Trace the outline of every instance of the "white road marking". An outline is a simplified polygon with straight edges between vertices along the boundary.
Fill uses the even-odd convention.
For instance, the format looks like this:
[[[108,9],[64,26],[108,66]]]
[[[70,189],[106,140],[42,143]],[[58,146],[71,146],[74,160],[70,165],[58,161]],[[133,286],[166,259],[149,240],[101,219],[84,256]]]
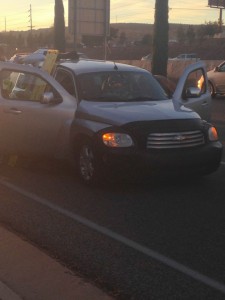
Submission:
[[[8,188],[21,194],[22,195],[47,207],[79,223],[119,242],[133,249],[154,259],[159,262],[164,264],[196,280],[225,294],[225,284],[221,283],[190,268],[182,264],[159,253],[153,250],[135,242],[121,235],[95,223],[77,214],[73,213],[54,204],[45,199],[40,197],[21,188],[2,179],[0,179],[0,184]]]

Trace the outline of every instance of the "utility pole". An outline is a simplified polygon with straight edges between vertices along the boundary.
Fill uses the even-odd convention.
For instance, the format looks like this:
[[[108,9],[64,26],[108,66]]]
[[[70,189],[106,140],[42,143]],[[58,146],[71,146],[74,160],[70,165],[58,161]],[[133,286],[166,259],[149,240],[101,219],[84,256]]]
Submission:
[[[28,41],[27,41],[30,48],[33,48],[33,31],[32,16],[32,7],[30,3],[30,9],[28,11],[29,15],[28,18],[29,16],[29,21],[30,25],[28,27],[30,28],[30,32],[28,36]]]
[[[30,26],[28,26],[30,29],[32,35],[33,26],[32,23],[32,7],[30,3],[30,9],[28,10],[29,16],[28,15],[29,19]]]
[[[224,9],[220,8],[220,12],[219,21],[220,32],[222,32],[222,26],[223,22],[222,17],[222,10]]]

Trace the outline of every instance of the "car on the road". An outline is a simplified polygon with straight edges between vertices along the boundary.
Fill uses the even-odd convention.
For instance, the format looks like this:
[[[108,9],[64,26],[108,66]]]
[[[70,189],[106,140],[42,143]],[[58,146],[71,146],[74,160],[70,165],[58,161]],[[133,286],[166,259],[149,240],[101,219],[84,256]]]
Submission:
[[[147,55],[142,57],[141,60],[144,61],[151,61],[152,59],[152,54],[151,53],[147,54]]]
[[[215,97],[217,95],[224,95],[225,93],[225,61],[224,61],[213,69],[207,72],[209,89],[212,96],[213,97]],[[201,86],[201,81],[200,84]]]
[[[10,62],[17,63],[23,63],[24,58],[30,54],[31,53],[17,53],[13,55],[9,60]]]
[[[26,64],[32,64],[32,65],[40,67],[42,65],[46,58],[47,54],[51,53],[52,52],[58,52],[54,49],[45,48],[41,48],[39,49],[38,49],[32,53],[31,53],[25,57],[24,56],[23,63]],[[72,55],[72,53],[77,56],[75,57],[84,58],[88,58],[84,53],[72,51],[72,52],[65,53],[61,54],[57,54],[63,57],[67,57],[67,55]]]
[[[172,60],[186,60],[184,61],[189,60],[187,61],[192,60],[197,61],[201,59],[196,55],[198,54],[194,53],[183,53],[185,54],[180,54],[176,57],[171,59]]]
[[[102,180],[111,172],[128,174],[145,170],[150,174],[161,173],[171,173],[203,175],[216,171],[220,164],[222,149],[215,127],[209,123],[211,98],[207,85],[207,79],[204,64],[201,62],[188,66],[179,81],[171,100],[151,73],[146,70],[132,66],[113,62],[79,59],[73,61],[67,60],[57,63],[53,76],[37,67],[0,62],[0,85],[1,89],[0,100],[0,153],[4,154],[65,159],[72,161],[82,180],[87,184]],[[205,79],[205,85],[200,89],[196,88],[197,81],[202,75]]]

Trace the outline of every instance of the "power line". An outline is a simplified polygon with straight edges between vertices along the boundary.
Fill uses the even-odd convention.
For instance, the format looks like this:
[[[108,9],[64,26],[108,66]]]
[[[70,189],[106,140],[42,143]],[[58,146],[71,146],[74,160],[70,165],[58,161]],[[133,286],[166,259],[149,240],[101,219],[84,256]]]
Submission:
[[[129,3],[121,3],[111,4],[111,13],[110,11],[111,18],[117,19],[118,18],[129,20],[129,22],[133,20],[131,20],[133,17],[134,21],[132,22],[148,23],[152,21],[153,23],[153,15],[155,8],[152,4],[146,4],[145,1],[138,1],[138,8],[133,6],[137,4],[137,1],[131,2]],[[46,15],[48,10],[39,4],[34,7],[30,8],[29,12],[33,16],[29,15],[30,29],[32,30],[34,27],[32,23],[34,18],[36,20],[35,23],[38,24],[39,22],[38,28],[51,27],[54,20],[54,11],[52,8],[52,19],[53,20],[49,21],[49,17],[44,18],[44,12]],[[9,30],[15,29],[22,29],[21,30],[26,28],[26,22],[18,20],[26,20],[26,13],[24,7],[20,7],[19,11],[16,12],[10,11],[10,14],[6,15],[0,15],[0,19],[4,20],[7,16],[7,29]],[[169,7],[170,11],[182,10],[187,11],[210,11],[210,7],[198,8],[190,8],[175,6],[177,7]],[[54,6],[52,0],[48,0],[50,1],[45,1],[45,4]],[[43,20],[37,21],[40,15],[41,15]],[[1,32],[1,27],[4,28],[3,21],[1,26],[0,21],[0,30]],[[68,20],[67,12],[65,14],[65,19]],[[146,11],[149,11],[149,16],[146,15]],[[129,9],[126,8],[129,7]]]

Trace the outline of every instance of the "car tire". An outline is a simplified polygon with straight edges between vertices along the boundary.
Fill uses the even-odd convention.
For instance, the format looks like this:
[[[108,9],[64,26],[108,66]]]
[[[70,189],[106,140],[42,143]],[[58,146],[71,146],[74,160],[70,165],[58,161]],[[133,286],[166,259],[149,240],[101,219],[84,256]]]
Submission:
[[[209,90],[212,98],[214,98],[216,96],[214,88],[212,83],[210,81],[208,82],[209,88]]]
[[[100,179],[102,179],[102,172],[101,167],[97,158],[96,152],[94,149],[92,141],[89,139],[82,139],[84,140],[80,141],[79,146],[77,153],[77,169],[79,177],[83,183],[87,184],[88,185],[95,185],[100,182]]]

